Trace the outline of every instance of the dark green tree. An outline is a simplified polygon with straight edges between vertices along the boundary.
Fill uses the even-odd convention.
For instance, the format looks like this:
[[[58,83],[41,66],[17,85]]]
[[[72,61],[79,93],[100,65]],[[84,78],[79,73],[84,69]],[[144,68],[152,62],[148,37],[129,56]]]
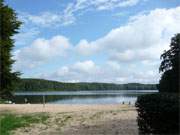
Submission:
[[[163,73],[162,74],[158,87],[159,91],[162,92],[179,93],[180,91],[179,85],[180,85],[179,75],[180,53],[180,33],[177,33],[171,40],[170,48],[169,50],[164,52],[161,56],[162,61],[160,66],[159,71]]]
[[[3,0],[0,0],[0,97],[2,97],[5,95],[7,96],[8,94],[11,95],[10,93],[14,88],[15,81],[17,81],[19,73],[17,72],[12,72],[12,64],[14,63],[14,59],[13,61],[12,56],[11,52],[14,46],[14,41],[12,37],[14,34],[18,33],[18,30],[22,22],[18,21],[17,16],[14,10],[5,4]]]

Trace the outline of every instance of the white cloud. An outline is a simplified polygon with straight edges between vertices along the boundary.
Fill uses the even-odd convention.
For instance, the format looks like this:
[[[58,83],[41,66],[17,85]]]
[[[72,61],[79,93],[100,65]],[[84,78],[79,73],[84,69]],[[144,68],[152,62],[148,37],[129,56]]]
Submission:
[[[32,68],[38,65],[48,61],[49,60],[53,58],[61,56],[65,56],[66,55],[66,51],[71,48],[71,44],[70,44],[68,39],[66,37],[62,36],[55,36],[49,40],[41,38],[35,40],[30,46],[24,47],[20,49],[15,51],[14,55],[14,59],[16,60],[14,67],[15,65],[15,69],[20,69],[24,67],[27,67]]]
[[[156,47],[152,47],[152,48],[150,47],[146,49],[140,49],[130,50],[128,49],[122,52],[117,52],[110,54],[110,59],[113,60],[121,62],[132,62],[143,61],[150,60],[152,61],[159,60],[159,57],[162,52],[162,50],[160,47],[159,49],[157,45]]]
[[[39,14],[35,15],[27,13],[22,12],[18,13],[20,14],[19,19],[26,23],[28,23],[30,22],[36,25],[43,27],[51,27],[66,26],[75,23],[76,19],[76,13],[80,14],[90,10],[91,8],[95,10],[110,10],[116,8],[121,8],[133,6],[139,3],[141,1],[139,0],[75,0],[75,2],[68,3],[67,7],[61,12],[51,13],[53,12],[43,12]]]
[[[41,74],[37,77],[42,78],[43,78],[61,81],[66,82],[102,82],[121,83],[133,82],[150,83],[156,83],[159,78],[159,77],[153,69],[147,70],[145,71],[147,72],[135,70],[134,71],[134,67],[128,67],[128,70],[124,68],[119,68],[121,67],[120,64],[116,63],[110,61],[105,64],[100,66],[95,64],[92,60],[89,60],[85,61],[77,62],[71,65],[61,67],[55,71],[51,73],[47,74]]]
[[[168,9],[158,9],[154,10],[147,14],[140,14],[136,16],[131,17],[128,24],[112,30],[105,36],[96,40],[91,42],[87,42],[85,39],[79,42],[79,43],[76,47],[79,53],[88,55],[101,52],[108,52],[111,58],[118,59],[116,60],[123,61],[143,60],[152,59],[159,59],[159,55],[161,54],[163,50],[168,48],[170,40],[171,37],[175,34],[179,32],[180,32],[180,26],[179,28],[180,20],[180,7],[176,7],[178,8]]]
[[[112,68],[114,71],[118,71],[118,73],[121,69],[121,68],[120,64],[115,61],[107,61],[108,68],[109,66],[111,70]]]
[[[33,38],[35,38],[39,35],[40,31],[36,28],[31,28],[29,29],[23,28],[21,32],[15,35],[14,38],[16,45],[17,46],[21,46],[25,45],[33,40],[35,39]]]
[[[52,28],[60,26],[64,26],[69,25],[74,23],[75,19],[75,17],[70,14],[72,13],[68,12],[67,14],[65,10],[64,13],[57,13],[47,12],[43,12],[37,15],[33,15],[28,13],[22,13],[21,11],[19,17],[24,23],[29,24],[27,23],[32,23],[38,26],[43,27],[50,27]]]
[[[91,7],[97,10],[108,10],[120,7],[128,7],[136,5],[140,0],[77,0],[73,5],[72,3],[71,9],[72,7],[73,11],[81,10],[86,8]]]
[[[76,51],[80,54],[85,55],[90,55],[96,52],[96,50],[97,52],[99,48],[98,47],[98,46],[92,44],[94,43],[88,43],[88,41],[84,39],[83,39],[76,45],[75,50]]]
[[[136,16],[131,17],[129,21],[126,25],[116,28],[112,30],[104,36],[94,41],[90,41],[90,42],[85,39],[80,40],[78,44],[74,46],[71,45],[66,37],[60,36],[54,37],[48,40],[44,39],[38,39],[33,42],[30,46],[20,49],[15,52],[15,57],[17,60],[16,65],[22,67],[22,65],[33,67],[49,60],[55,57],[64,55],[67,53],[73,55],[77,53],[81,55],[80,57],[84,59],[91,58],[96,54],[98,58],[99,53],[105,55],[106,59],[101,61],[101,65],[97,65],[93,60],[88,60],[80,61],[76,59],[73,59],[74,64],[67,65],[62,67],[51,73],[44,74],[40,74],[39,77],[56,80],[63,81],[71,81],[75,82],[80,81],[88,81],[92,82],[96,81],[101,82],[114,82],[118,83],[133,82],[157,83],[159,79],[158,66],[159,68],[159,58],[164,49],[167,49],[170,43],[170,38],[176,33],[180,32],[180,7],[170,9],[158,9],[151,11],[148,13],[142,13]],[[72,49],[71,53],[67,52],[70,49]],[[83,57],[88,55],[91,57]],[[78,7],[80,9],[84,7]]]
[[[73,69],[77,71],[82,72],[89,74],[92,74],[98,70],[98,68],[93,61],[85,61],[83,62],[78,62],[73,65]]]
[[[56,73],[58,76],[64,76],[69,74],[69,67],[65,66],[64,66],[60,68]]]
[[[99,66],[97,66],[92,60],[89,60],[85,61],[79,61],[71,65],[67,66],[65,66],[61,67],[54,72],[50,74],[40,74],[39,76],[44,78],[51,79],[55,79],[63,81],[70,82],[71,80],[75,81],[76,79],[76,83],[78,81],[92,81],[97,77],[98,77],[99,74],[101,74],[101,72],[99,68]],[[85,78],[87,79],[84,79]],[[98,81],[98,78],[97,79]]]

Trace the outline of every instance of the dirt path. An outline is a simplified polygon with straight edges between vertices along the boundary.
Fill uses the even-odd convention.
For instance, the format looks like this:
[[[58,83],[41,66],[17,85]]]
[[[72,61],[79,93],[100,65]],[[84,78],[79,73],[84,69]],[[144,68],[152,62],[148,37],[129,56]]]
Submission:
[[[7,106],[3,106],[3,108],[0,104],[0,110],[7,110],[16,113],[35,113],[44,112],[48,113],[50,117],[49,118],[45,123],[37,124],[32,124],[30,127],[20,128],[15,131],[12,132],[13,135],[138,135],[138,129],[136,121],[137,113],[134,107],[125,105],[50,105],[46,106],[42,111],[42,104],[40,109],[35,108],[35,107],[40,107],[40,105],[33,105],[28,106],[28,105],[21,106],[19,105],[13,108],[14,107]]]

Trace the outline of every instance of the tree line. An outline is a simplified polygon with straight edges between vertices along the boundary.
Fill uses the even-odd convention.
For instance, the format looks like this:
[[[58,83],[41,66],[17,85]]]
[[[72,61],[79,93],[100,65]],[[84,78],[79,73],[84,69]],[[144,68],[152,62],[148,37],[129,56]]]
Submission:
[[[21,79],[16,85],[15,91],[57,91],[74,90],[156,90],[156,84],[146,84],[134,83],[122,84],[104,83],[87,83],[83,82],[79,83],[67,83],[55,81],[46,80],[42,79],[34,79],[30,78],[32,79]]]

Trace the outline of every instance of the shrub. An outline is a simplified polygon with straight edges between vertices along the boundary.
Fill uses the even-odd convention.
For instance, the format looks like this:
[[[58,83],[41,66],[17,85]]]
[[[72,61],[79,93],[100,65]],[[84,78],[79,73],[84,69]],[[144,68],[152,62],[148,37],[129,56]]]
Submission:
[[[157,134],[178,134],[180,125],[179,122],[179,106],[180,100],[179,95],[171,94],[167,94],[163,93],[163,94],[158,93],[158,94],[143,95],[138,97],[138,98],[135,105],[136,105],[138,113],[138,118],[137,118],[139,129],[140,134],[146,134],[150,133]]]

